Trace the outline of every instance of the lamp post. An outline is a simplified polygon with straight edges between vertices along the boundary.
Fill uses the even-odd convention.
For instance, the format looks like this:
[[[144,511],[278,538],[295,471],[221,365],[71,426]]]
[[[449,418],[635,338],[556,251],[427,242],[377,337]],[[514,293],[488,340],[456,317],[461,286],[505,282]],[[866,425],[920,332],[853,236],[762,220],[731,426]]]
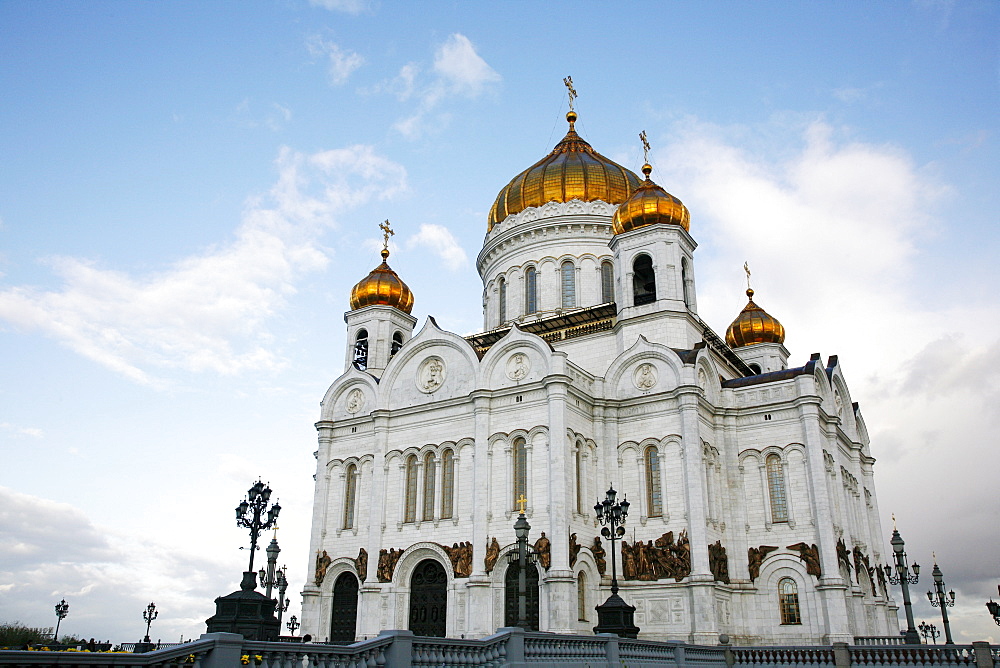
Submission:
[[[953,590],[945,594],[945,586],[942,573],[935,559],[932,574],[935,590],[934,592],[928,591],[927,596],[932,606],[941,608],[944,629],[946,640],[945,645],[954,645],[950,629],[950,624],[946,608],[955,606],[955,594]]]
[[[265,587],[265,596],[271,599],[272,588],[277,584],[276,575],[276,564],[278,555],[281,551],[276,539],[277,527],[274,527],[275,534],[266,550],[268,557],[266,570],[262,567],[258,573],[261,587]]]
[[[288,585],[285,572],[287,567],[283,566],[282,568],[277,570],[277,583],[279,595],[278,599],[278,603],[276,607],[278,624],[280,629],[283,612],[287,611],[290,603],[290,599],[286,598],[285,595]]]
[[[287,623],[287,627],[294,637],[296,630],[302,625],[298,621],[296,616],[292,615]]]
[[[60,603],[55,604],[55,614],[57,618],[57,624],[52,642],[57,642],[58,638],[59,628],[62,620],[68,615],[69,605],[63,598]]]
[[[919,565],[915,563],[912,566],[912,577],[906,559],[905,544],[898,531],[893,516],[894,529],[890,543],[894,551],[895,569],[887,565],[882,566],[887,578],[891,584],[901,586],[903,597],[904,607],[907,623],[907,628],[904,634],[904,643],[909,644],[921,644],[920,637],[915,627],[908,585],[918,583]]]
[[[986,605],[995,622],[1000,626],[1000,603],[994,602],[991,597],[989,602],[986,603]],[[1000,585],[998,585],[998,593],[1000,593]]]
[[[261,532],[274,526],[281,508],[277,501],[268,508],[269,501],[272,490],[259,480],[248,490],[247,498],[241,501],[235,510],[236,514],[237,525],[250,530],[251,543],[249,565],[247,571],[255,581],[256,579],[253,569],[254,558],[258,539]]]
[[[620,502],[616,501],[617,492],[610,486],[605,499],[596,503],[594,508],[597,519],[602,525],[601,535],[611,542],[612,572],[612,593],[604,603],[596,607],[598,614],[598,624],[594,629],[594,633],[612,633],[623,637],[636,638],[639,630],[634,623],[634,607],[626,603],[618,594],[619,589],[617,580],[614,541],[620,540],[625,533],[623,525],[626,521],[630,504],[626,498]]]
[[[918,628],[920,633],[926,641],[929,637],[936,645],[936,639],[940,636],[940,632],[935,625],[926,623],[926,621],[922,621]]]
[[[151,623],[158,617],[158,612],[156,609],[155,603],[151,602],[147,607],[143,613],[143,618],[147,625],[145,637],[143,643],[151,643],[149,634]]]
[[[518,615],[517,626],[523,629],[528,630],[527,609],[527,583],[526,578],[528,559],[528,551],[527,547],[530,525],[527,521],[524,512],[527,500],[522,493],[517,501],[520,506],[519,515],[514,525],[518,551]]]

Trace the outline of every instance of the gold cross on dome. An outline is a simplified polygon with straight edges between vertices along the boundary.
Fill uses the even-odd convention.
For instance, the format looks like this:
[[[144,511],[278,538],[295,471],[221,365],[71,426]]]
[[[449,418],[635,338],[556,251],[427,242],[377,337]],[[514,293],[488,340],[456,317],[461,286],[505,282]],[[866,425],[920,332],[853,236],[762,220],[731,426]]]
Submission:
[[[572,76],[568,76],[564,78],[564,85],[568,88],[569,104],[569,108],[571,111],[574,110],[574,99],[578,96],[576,91],[573,85]]]
[[[744,266],[745,267],[743,267],[747,277],[747,281],[748,289],[752,288],[750,282],[751,272],[748,265],[748,261],[745,261]]]
[[[523,493],[522,493],[518,499],[516,499],[516,503],[520,506],[519,510],[520,514],[524,514],[527,500]]]
[[[643,145],[644,155],[644,162],[648,164],[648,155],[650,148],[648,141],[646,132],[644,130],[638,135]]]
[[[395,232],[390,228],[390,224],[387,218],[384,223],[379,225],[379,228],[383,231],[384,237],[384,249],[388,250],[388,240],[390,236],[394,236]]]

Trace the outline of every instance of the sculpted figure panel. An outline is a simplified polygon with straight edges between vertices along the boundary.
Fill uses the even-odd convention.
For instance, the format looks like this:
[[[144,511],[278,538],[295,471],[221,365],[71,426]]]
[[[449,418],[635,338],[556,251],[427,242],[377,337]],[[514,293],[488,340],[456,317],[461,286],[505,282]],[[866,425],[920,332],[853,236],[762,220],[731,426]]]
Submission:
[[[496,537],[494,536],[487,546],[484,560],[484,564],[486,573],[491,573],[498,559],[500,551],[500,547]]]
[[[657,383],[657,374],[655,366],[650,363],[643,363],[638,366],[635,371],[633,377],[633,382],[638,389],[645,391],[652,389]]]
[[[358,413],[363,407],[365,403],[364,393],[360,389],[356,388],[348,393],[345,405],[345,410],[351,415]]]
[[[590,547],[595,560],[599,574],[603,576],[606,572],[607,563],[606,562],[606,552],[602,545],[600,537],[595,537],[593,545]]]
[[[551,565],[551,546],[550,541],[546,536],[545,532],[543,530],[539,539],[535,542],[534,547],[540,565],[547,571]]]
[[[368,561],[368,554],[366,549],[363,547],[360,549],[358,557],[354,559],[356,570],[357,573],[361,582],[365,582],[367,577]]]
[[[325,578],[328,567],[332,563],[332,559],[328,554],[326,550],[323,550],[322,553],[317,552],[316,564],[315,568],[314,581],[317,586],[321,585]]]
[[[416,379],[418,388],[423,392],[428,393],[432,393],[438,390],[444,383],[446,376],[446,367],[444,362],[440,357],[432,356],[424,360],[419,367]]]
[[[572,533],[569,538],[569,564],[572,568],[576,563],[581,546],[577,541],[577,533]]]
[[[392,581],[393,573],[396,565],[404,550],[400,549],[396,550],[391,548],[387,550],[383,548],[379,554],[379,561],[377,569],[377,577],[379,582],[387,583]]]
[[[716,581],[728,584],[730,581],[728,570],[728,561],[726,549],[718,539],[716,542],[708,546],[710,569]]]
[[[451,560],[455,577],[470,577],[472,570],[473,547],[471,542],[462,542],[458,543],[454,543],[452,547],[441,545],[443,549],[448,555]]]
[[[515,353],[508,359],[506,367],[507,376],[512,380],[517,381],[524,379],[529,373],[531,366],[530,361],[527,355],[523,353]]]
[[[787,549],[798,552],[800,560],[805,564],[807,574],[819,577],[822,575],[818,546],[815,544],[811,545],[802,542],[787,546]]]
[[[675,543],[673,532],[667,532],[655,541],[637,541],[630,545],[623,540],[621,545],[623,577],[627,580],[640,580],[651,581],[671,577],[678,581],[690,574],[691,568],[689,541],[685,532],[681,532]]]
[[[763,562],[769,553],[778,549],[778,546],[769,546],[763,545],[759,547],[752,547],[748,549],[748,567],[751,583],[760,575],[760,568]]]

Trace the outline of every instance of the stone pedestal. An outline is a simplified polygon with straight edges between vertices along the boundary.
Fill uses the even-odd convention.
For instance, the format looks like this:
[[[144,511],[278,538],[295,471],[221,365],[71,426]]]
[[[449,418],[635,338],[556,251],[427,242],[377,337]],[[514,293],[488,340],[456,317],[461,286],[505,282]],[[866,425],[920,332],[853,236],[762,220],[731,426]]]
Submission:
[[[274,615],[277,602],[256,591],[256,572],[244,572],[240,590],[215,599],[217,609],[216,614],[206,620],[208,633],[234,633],[242,635],[246,640],[276,641],[280,633],[279,624]]]

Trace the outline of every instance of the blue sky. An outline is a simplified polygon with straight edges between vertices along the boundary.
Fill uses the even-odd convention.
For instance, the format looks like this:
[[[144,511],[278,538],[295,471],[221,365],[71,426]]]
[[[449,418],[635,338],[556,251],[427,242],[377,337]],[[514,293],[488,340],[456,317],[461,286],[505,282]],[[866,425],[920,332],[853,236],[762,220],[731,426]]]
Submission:
[[[960,640],[997,634],[983,604],[1000,580],[1000,507],[995,490],[1000,310],[996,301],[1000,154],[1000,8],[994,2],[828,3],[381,2],[285,0],[213,3],[0,2],[0,283],[0,619],[51,625],[53,604],[65,596],[72,606],[64,629],[87,636],[140,637],[144,605],[154,599],[163,612],[153,628],[164,640],[200,634],[214,597],[235,589],[245,553],[230,510],[259,474],[270,480],[285,509],[279,538],[294,591],[306,577],[317,403],[344,363],[343,316],[350,287],[379,262],[377,224],[388,217],[397,231],[390,261],[417,296],[414,314],[464,334],[481,328],[481,284],[474,268],[491,202],[508,179],[544,155],[565,131],[564,75],[574,76],[580,131],[599,151],[635,170],[642,164],[639,130],[650,135],[654,178],[691,209],[701,316],[720,332],[744,305],[742,263],[749,259],[760,304],[785,324],[794,362],[838,353],[871,431],[884,526],[894,511],[913,558],[929,566],[932,549],[960,599],[952,618]],[[918,602],[918,617],[933,621],[935,611]]]

